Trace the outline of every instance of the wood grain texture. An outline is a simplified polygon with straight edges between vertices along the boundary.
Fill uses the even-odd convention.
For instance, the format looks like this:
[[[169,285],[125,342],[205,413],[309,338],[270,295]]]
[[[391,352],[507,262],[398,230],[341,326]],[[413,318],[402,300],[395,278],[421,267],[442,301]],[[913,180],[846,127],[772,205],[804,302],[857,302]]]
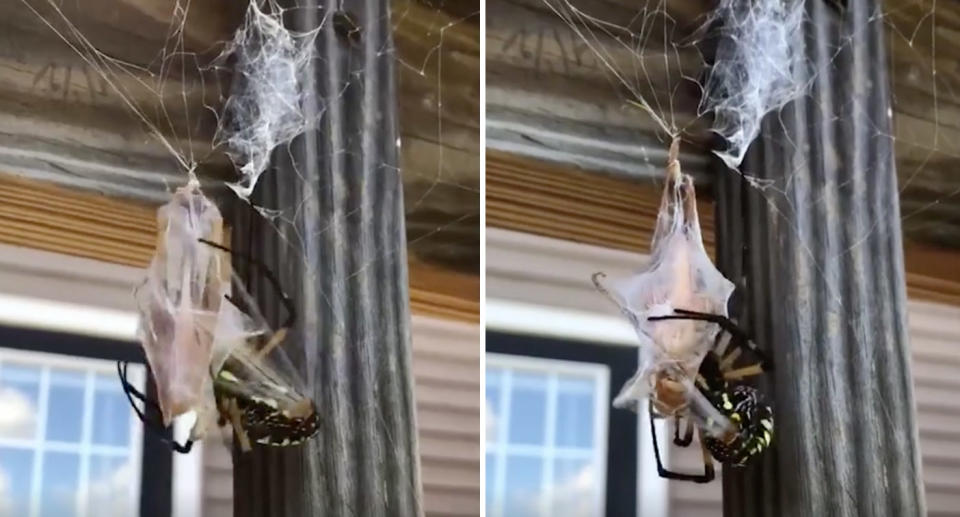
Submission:
[[[729,278],[735,279],[740,296],[731,311],[772,357],[777,369],[759,381],[776,409],[776,437],[771,448],[745,469],[724,469],[723,503],[725,516],[923,516],[925,512],[906,315],[906,288],[893,141],[876,135],[888,133],[890,96],[886,63],[882,20],[872,17],[879,5],[874,0],[850,0],[842,19],[820,1],[807,4],[810,23],[805,26],[805,54],[820,67],[810,94],[784,109],[779,122],[767,123],[749,155],[744,172],[785,185],[782,200],[770,202],[736,175],[718,175],[717,266]],[[790,208],[792,225],[784,225],[780,213]],[[832,52],[839,40],[846,44],[838,55]]]
[[[690,46],[663,51],[664,30],[674,29],[669,36],[679,42],[708,8],[705,2],[687,0],[650,3],[587,0],[568,2],[561,0],[495,0],[487,3],[487,144],[489,148],[608,174],[615,173],[635,177],[658,176],[665,154],[667,135],[647,113],[630,105],[638,93],[650,101],[657,113],[685,129],[684,136],[690,146],[683,149],[683,162],[699,180],[705,168],[706,134],[702,119],[697,117],[698,93],[694,83],[681,79],[685,73],[695,75],[702,61],[697,50]],[[602,27],[583,22],[570,25],[557,14],[575,9],[610,24]],[[676,27],[654,12],[653,6],[669,10]],[[614,69],[629,86],[614,78]]]
[[[479,1],[445,2],[441,8],[422,0],[393,0],[392,8],[398,65],[399,103],[408,246],[410,253],[423,261],[479,276],[480,238],[480,50]]]
[[[648,251],[661,198],[660,188],[653,179],[633,181],[609,176],[605,177],[488,149],[486,166],[487,218],[488,225],[584,243],[635,251]],[[714,248],[712,204],[701,201],[698,206],[705,245],[709,251]]]

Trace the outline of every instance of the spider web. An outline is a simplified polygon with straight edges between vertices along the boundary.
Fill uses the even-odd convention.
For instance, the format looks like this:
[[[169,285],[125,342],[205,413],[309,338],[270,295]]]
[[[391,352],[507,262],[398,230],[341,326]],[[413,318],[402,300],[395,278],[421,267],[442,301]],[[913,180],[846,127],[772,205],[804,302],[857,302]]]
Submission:
[[[681,164],[698,178],[705,177],[701,154],[712,151],[726,164],[726,173],[741,175],[796,236],[821,276],[828,277],[824,263],[842,258],[862,245],[878,229],[875,221],[858,229],[850,247],[831,257],[816,257],[807,244],[818,238],[797,223],[796,213],[803,210],[786,194],[796,172],[788,171],[782,179],[774,180],[751,175],[740,163],[763,124],[787,126],[780,110],[796,98],[809,95],[814,78],[835,66],[859,35],[848,36],[828,49],[829,58],[825,64],[811,63],[805,54],[804,27],[810,23],[806,2],[773,0],[750,2],[722,0],[710,5],[662,0],[645,0],[637,4],[601,3],[584,0],[540,0],[534,3],[560,20],[589,58],[593,59],[609,81],[608,93],[619,100],[621,116],[610,124],[624,124],[643,136],[632,145],[643,150],[643,165],[617,172],[661,176],[662,165],[654,164],[675,136],[683,139]],[[884,23],[893,102],[891,131],[874,128],[871,138],[891,140],[894,146],[901,194],[901,220],[905,235],[922,239],[925,244],[956,247],[957,201],[960,182],[950,176],[948,163],[959,156],[952,122],[946,124],[941,112],[956,101],[953,73],[937,74],[947,56],[942,49],[953,44],[947,36],[954,28],[950,17],[941,20],[936,0],[907,3],[887,2],[870,15],[870,21]],[[792,157],[798,171],[804,168],[811,151],[783,137],[771,143]],[[845,1],[824,0],[819,7],[843,17]],[[838,99],[849,113],[859,113],[866,108],[851,99]],[[635,121],[623,123],[624,112],[630,112]],[[831,298],[838,306],[843,305],[836,292]]]
[[[301,260],[308,275],[318,275],[304,251],[305,231],[296,222],[300,206],[260,206],[253,200],[260,179],[281,172],[272,168],[270,159],[290,154],[300,135],[321,123],[326,111],[324,105],[304,116],[308,82],[301,73],[317,56],[312,45],[320,30],[300,31],[288,25],[294,14],[306,13],[323,27],[333,23],[338,36],[362,45],[364,28],[354,24],[350,14],[267,0],[256,0],[231,11],[218,3],[187,0],[168,2],[141,2],[155,32],[139,39],[121,28],[116,30],[143,46],[127,49],[110,39],[117,34],[99,31],[103,19],[118,21],[120,9],[114,6],[94,15],[85,14],[81,6],[54,0],[19,0],[27,21],[34,23],[32,38],[41,38],[62,62],[72,55],[69,67],[82,72],[48,83],[44,75],[34,81],[32,93],[64,95],[63,100],[87,101],[99,119],[127,129],[127,134],[99,131],[116,148],[130,150],[130,155],[111,159],[130,166],[114,183],[76,171],[49,176],[28,168],[26,174],[117,195],[165,203],[176,188],[198,175],[206,193],[224,203],[248,203],[295,260]],[[400,113],[401,171],[380,163],[383,174],[403,174],[406,189],[407,249],[411,256],[434,267],[477,273],[479,260],[479,115],[475,100],[479,87],[479,6],[397,0],[390,6],[394,45],[379,50],[395,59]],[[0,38],[0,55],[28,65],[34,52],[12,35]],[[378,261],[391,261],[403,256],[404,249],[377,249],[373,259],[346,273],[347,282]],[[309,196],[316,190],[294,166],[293,175],[284,179]],[[313,369],[296,360],[308,394],[313,392]],[[316,234],[333,231],[330,224],[320,221]],[[342,333],[343,322],[331,322]],[[346,218],[362,217],[358,210]],[[348,89],[344,79],[341,95]]]

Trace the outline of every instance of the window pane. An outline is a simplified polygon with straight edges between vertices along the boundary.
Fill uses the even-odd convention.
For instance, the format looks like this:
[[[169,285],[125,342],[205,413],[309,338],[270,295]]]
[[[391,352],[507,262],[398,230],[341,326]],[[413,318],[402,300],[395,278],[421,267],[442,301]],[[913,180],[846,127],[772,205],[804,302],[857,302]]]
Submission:
[[[504,506],[503,516],[533,516],[540,515],[540,505],[542,470],[542,460],[537,457],[511,456],[507,458],[506,471]]]
[[[597,495],[600,489],[599,482],[591,460],[569,459],[559,459],[554,461],[554,485],[553,490],[552,515],[561,515],[575,517],[588,517],[598,515]]]
[[[486,426],[486,438],[488,443],[496,443],[498,439],[496,432],[499,427],[501,409],[499,405],[501,390],[499,383],[500,375],[500,371],[488,371],[486,374],[486,394],[485,398]]]
[[[46,439],[54,441],[79,442],[81,438],[84,409],[84,391],[85,377],[84,373],[56,369],[51,371],[46,430]]]
[[[540,374],[515,373],[513,377],[513,386],[511,399],[509,423],[509,442],[515,444],[528,444],[543,445],[545,438],[546,385],[548,376]]]
[[[592,448],[593,444],[594,414],[594,392],[596,385],[594,381],[587,379],[566,378],[558,382],[557,414],[556,421],[556,445],[562,447],[569,447]]]
[[[114,457],[98,455],[92,455],[90,459],[88,515],[93,515],[107,517],[124,517],[128,515],[133,507],[131,499],[132,495],[132,486],[137,480],[130,461],[125,457]]]
[[[93,443],[107,445],[126,447],[130,440],[130,421],[131,409],[124,393],[119,387],[119,381],[113,376],[98,375],[95,384],[93,423]]]
[[[0,369],[0,437],[10,438],[31,439],[36,436],[37,414],[39,395],[40,373],[39,368],[8,363],[4,363]]]
[[[14,516],[29,515],[29,505],[31,486],[33,455],[33,450],[0,447],[0,516]]]
[[[78,487],[79,467],[79,458],[77,454],[69,453],[50,452],[45,453],[42,476],[41,517],[62,517],[76,514],[75,504]]]
[[[493,454],[486,454],[486,459],[485,466],[486,470],[485,475],[485,491],[487,510],[487,514],[492,514],[495,500],[495,484],[497,465],[496,456]]]

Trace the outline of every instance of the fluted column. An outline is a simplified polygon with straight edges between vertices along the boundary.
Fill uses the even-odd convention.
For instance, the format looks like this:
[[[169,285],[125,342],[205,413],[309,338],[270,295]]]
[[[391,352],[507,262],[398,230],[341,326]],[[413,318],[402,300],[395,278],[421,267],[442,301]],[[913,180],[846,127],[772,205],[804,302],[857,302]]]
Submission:
[[[717,166],[718,267],[739,286],[731,312],[752,331],[761,347],[771,351],[777,369],[761,383],[772,397],[776,413],[775,445],[749,469],[724,468],[724,515],[729,517],[894,516],[925,516],[906,322],[905,275],[890,112],[891,105],[881,4],[876,0],[848,0],[843,12],[829,2],[808,1],[803,49],[814,68],[810,93],[768,117],[744,164],[743,172],[762,181],[749,182],[735,172]]]
[[[317,29],[318,59],[314,60],[308,116],[318,121],[317,127],[274,153],[271,167],[259,181],[254,199],[258,206],[279,210],[279,216],[268,222],[241,205],[235,213],[233,239],[236,250],[251,249],[277,272],[299,311],[299,319],[285,346],[305,376],[322,417],[321,432],[305,446],[297,448],[260,448],[234,458],[234,514],[239,517],[344,516],[417,516],[422,514],[420,478],[412,386],[405,228],[401,176],[398,163],[398,130],[389,2],[385,0],[310,1],[297,0],[298,8],[287,11],[287,26],[303,31]],[[268,283],[250,277],[251,286],[272,324],[283,320],[283,309]]]

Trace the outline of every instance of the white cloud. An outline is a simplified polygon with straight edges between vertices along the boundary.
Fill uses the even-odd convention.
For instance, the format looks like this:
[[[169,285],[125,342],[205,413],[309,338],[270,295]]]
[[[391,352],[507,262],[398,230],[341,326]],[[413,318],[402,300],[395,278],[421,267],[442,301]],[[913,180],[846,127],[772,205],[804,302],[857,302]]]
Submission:
[[[563,483],[553,487],[553,512],[549,514],[558,517],[597,517],[597,480],[595,469],[592,464],[587,464],[578,472]]]
[[[597,493],[599,489],[593,465],[587,464],[572,476],[558,484],[552,486],[552,500],[547,502],[547,507],[541,511],[542,494],[538,491],[522,493],[512,495],[520,499],[508,505],[517,516],[530,517],[536,516],[545,517],[599,517],[597,510]]]
[[[13,514],[13,495],[11,492],[11,483],[9,474],[0,466],[0,515],[5,516]]]
[[[486,430],[486,438],[488,442],[495,442],[497,437],[498,417],[491,406],[484,397],[485,424]]]
[[[36,409],[30,399],[22,392],[9,387],[2,387],[0,391],[0,435],[7,437],[20,438],[33,438],[36,422]]]
[[[118,465],[111,471],[105,474],[101,472],[91,472],[91,476],[100,475],[96,478],[92,478],[88,487],[88,507],[100,517],[126,517],[130,514],[132,507],[132,485],[140,479],[135,474],[131,460]]]

